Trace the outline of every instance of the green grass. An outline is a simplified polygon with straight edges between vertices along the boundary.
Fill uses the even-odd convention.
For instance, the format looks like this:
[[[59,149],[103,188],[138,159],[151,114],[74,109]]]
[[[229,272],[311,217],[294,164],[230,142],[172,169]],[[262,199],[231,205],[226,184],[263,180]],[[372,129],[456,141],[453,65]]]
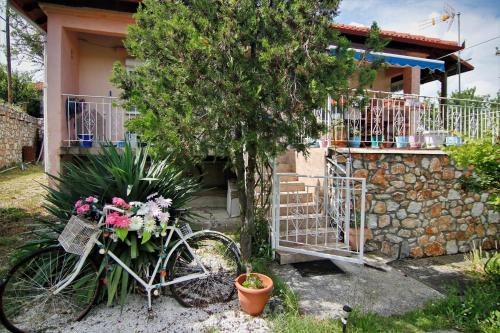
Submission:
[[[453,329],[463,332],[495,333],[500,332],[500,286],[494,280],[476,276],[473,283],[460,292],[457,288],[452,287],[444,298],[427,303],[424,307],[396,316],[386,317],[373,313],[364,314],[354,309],[349,319],[348,332],[382,332],[393,333],[407,332],[414,333],[427,332],[436,330]],[[299,314],[298,295],[277,276],[272,272],[269,259],[253,259],[251,262],[253,271],[268,275],[273,279],[275,286],[273,293],[282,299],[285,311],[281,314],[271,314],[268,318],[271,322],[274,332],[285,333],[329,333],[342,332],[342,326],[340,320],[335,319],[325,320],[320,320],[314,317]]]

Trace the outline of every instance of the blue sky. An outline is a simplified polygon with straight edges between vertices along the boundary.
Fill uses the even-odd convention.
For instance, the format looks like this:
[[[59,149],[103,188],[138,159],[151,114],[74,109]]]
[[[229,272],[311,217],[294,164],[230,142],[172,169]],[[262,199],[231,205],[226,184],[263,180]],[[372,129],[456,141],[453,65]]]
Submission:
[[[418,26],[424,21],[437,16],[443,11],[445,1],[428,0],[342,0],[340,7],[340,14],[334,21],[349,24],[358,24],[368,26],[374,21],[383,29],[423,35],[450,40],[457,40],[457,25],[456,20],[449,30],[446,22],[423,30]],[[446,2],[461,13],[461,39],[468,47],[500,35],[500,0],[450,0]],[[475,70],[462,75],[462,88],[476,86],[479,94],[486,94],[495,95],[500,89],[500,56],[495,55],[495,47],[500,47],[500,38],[462,52],[462,59],[468,59],[475,66]],[[423,85],[420,92],[424,95],[435,95],[439,88],[439,83],[434,82]],[[458,89],[457,75],[448,80],[448,93]]]

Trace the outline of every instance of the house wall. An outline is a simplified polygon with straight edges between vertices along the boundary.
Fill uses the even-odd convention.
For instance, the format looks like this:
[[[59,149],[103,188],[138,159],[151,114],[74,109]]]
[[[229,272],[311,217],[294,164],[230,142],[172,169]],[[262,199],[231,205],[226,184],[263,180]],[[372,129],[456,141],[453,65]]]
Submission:
[[[109,71],[99,69],[103,71],[94,70],[88,73],[80,70],[81,50],[77,37],[79,32],[110,36],[125,37],[127,33],[127,26],[134,22],[131,14],[85,8],[73,8],[49,4],[41,4],[42,8],[48,17],[46,55],[46,104],[44,108],[46,122],[45,126],[46,136],[44,151],[45,151],[45,171],[56,175],[60,169],[60,147],[66,137],[67,129],[66,118],[62,95],[64,93],[76,94],[81,93],[80,88],[85,89],[84,93],[95,89],[101,91],[103,87],[108,90],[108,86],[101,86],[101,78],[109,78]],[[83,64],[88,65],[93,62],[92,57],[84,49]]]
[[[372,230],[373,238],[368,244],[374,245],[387,255],[394,257],[409,256],[413,257],[432,256],[469,251],[473,241],[487,249],[492,248],[500,236],[499,213],[494,211],[487,203],[488,193],[479,194],[464,191],[458,181],[459,177],[470,172],[454,165],[446,154],[439,151],[428,154],[379,154],[373,153],[352,155],[354,176],[367,178],[367,199],[366,225]]]
[[[36,137],[41,135],[41,131],[43,119],[34,118],[26,113],[11,109],[4,105],[0,105],[0,170],[14,164],[22,162],[22,146],[30,146],[35,148]]]

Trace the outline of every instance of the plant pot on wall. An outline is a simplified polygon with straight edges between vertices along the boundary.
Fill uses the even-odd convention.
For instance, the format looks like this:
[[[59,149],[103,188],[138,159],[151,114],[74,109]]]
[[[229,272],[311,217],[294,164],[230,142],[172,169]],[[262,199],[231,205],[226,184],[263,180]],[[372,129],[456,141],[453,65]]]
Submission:
[[[360,135],[358,136],[354,136],[349,138],[348,143],[349,147],[358,148],[360,147],[361,143],[361,137]]]
[[[424,142],[424,139],[422,135],[413,135],[409,136],[409,142],[410,148],[415,148],[413,149],[420,148]]]
[[[92,142],[94,138],[94,135],[92,134],[78,134],[79,143],[81,147],[87,148],[91,148],[92,146]]]
[[[381,135],[374,135],[372,136],[371,137],[371,147],[374,148],[381,148],[381,147],[383,140],[383,136]]]
[[[397,136],[395,137],[396,143],[396,147],[399,148],[405,148],[409,146],[409,140],[408,136]]]
[[[445,140],[445,145],[448,146],[458,146],[462,145],[462,138],[458,137],[459,136],[449,135],[451,136],[447,136]]]
[[[248,275],[253,275],[260,279],[262,283],[262,288],[258,289],[248,288],[244,287],[243,285],[247,278],[248,274],[242,274],[236,278],[235,283],[236,287],[238,291],[238,296],[241,310],[248,314],[253,316],[257,316],[261,314],[270,297],[271,292],[273,288],[273,282],[271,278],[265,275],[258,273],[252,273]]]
[[[352,249],[350,250],[359,251],[360,229],[351,227],[349,230],[349,245]],[[373,238],[371,229],[365,228],[364,231],[364,244],[368,240]]]
[[[423,133],[425,142],[427,148],[437,148],[443,145],[446,134],[447,136],[447,131],[436,130],[434,131],[426,131]]]

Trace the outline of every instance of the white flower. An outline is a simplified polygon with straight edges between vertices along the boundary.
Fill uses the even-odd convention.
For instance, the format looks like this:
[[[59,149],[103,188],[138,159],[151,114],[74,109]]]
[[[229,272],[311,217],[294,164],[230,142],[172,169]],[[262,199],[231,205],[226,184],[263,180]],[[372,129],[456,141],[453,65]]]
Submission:
[[[131,222],[128,227],[129,231],[136,231],[142,228],[144,221],[142,217],[138,216],[135,216],[130,219],[131,221]]]
[[[163,208],[168,208],[170,207],[172,203],[172,199],[165,199],[162,195],[155,200],[158,205]]]
[[[150,205],[150,212],[154,217],[159,218],[159,217],[163,212],[162,210],[157,204],[152,202]]]
[[[169,218],[170,218],[170,214],[167,212],[163,213],[162,211],[162,213],[157,216],[157,217],[161,223],[165,223],[168,222]]]
[[[153,198],[158,195],[158,192],[154,192],[156,193],[153,193],[147,196],[147,200],[149,200]]]
[[[150,216],[146,216],[144,220],[144,229],[146,232],[150,232],[150,233],[155,231],[156,227],[156,222],[154,218]]]
[[[143,204],[142,204],[136,214],[139,215],[143,216],[149,214],[150,210],[150,206],[149,203],[145,203]]]

